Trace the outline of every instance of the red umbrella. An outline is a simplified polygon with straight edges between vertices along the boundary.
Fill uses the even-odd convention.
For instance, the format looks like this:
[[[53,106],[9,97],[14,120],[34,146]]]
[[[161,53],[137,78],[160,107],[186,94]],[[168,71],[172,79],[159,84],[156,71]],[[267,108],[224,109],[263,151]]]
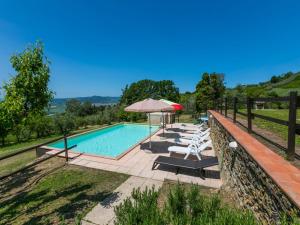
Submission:
[[[185,109],[184,108],[182,105],[174,102],[168,101],[170,100],[161,99],[159,100],[173,107],[174,111],[177,111]]]
[[[164,99],[161,99],[159,100],[173,107],[174,112],[179,111],[184,109],[184,108],[181,104],[177,103]],[[163,119],[163,126],[165,126],[164,123],[164,116]],[[172,125],[171,126],[172,128]]]

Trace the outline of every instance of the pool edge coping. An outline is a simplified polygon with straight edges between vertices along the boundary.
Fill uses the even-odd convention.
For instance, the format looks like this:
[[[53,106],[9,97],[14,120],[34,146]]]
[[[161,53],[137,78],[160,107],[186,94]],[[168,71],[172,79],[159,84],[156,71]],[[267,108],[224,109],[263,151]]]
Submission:
[[[115,157],[103,156],[85,153],[81,153],[75,152],[71,150],[68,150],[68,153],[71,153],[77,156],[73,157],[72,158],[80,157],[78,156],[82,155],[85,155],[90,157],[94,157],[107,159],[114,160],[119,160],[123,157],[130,152],[139,145],[147,140],[151,137],[152,137],[159,132],[162,128],[160,126],[156,131],[147,136],[136,144],[117,156]],[[126,124],[145,125],[149,125],[146,123],[136,123],[125,122],[121,123],[118,123],[111,125],[106,126],[90,130],[80,133],[69,136],[68,138],[74,138],[74,137],[82,135],[100,130],[101,130],[113,127],[119,125]],[[50,151],[61,151],[61,149],[53,147],[47,146],[48,145],[44,145],[39,147],[47,150],[46,154]],[[58,155],[58,156],[62,157],[66,157],[64,156]],[[56,142],[58,141],[54,141],[53,143]]]

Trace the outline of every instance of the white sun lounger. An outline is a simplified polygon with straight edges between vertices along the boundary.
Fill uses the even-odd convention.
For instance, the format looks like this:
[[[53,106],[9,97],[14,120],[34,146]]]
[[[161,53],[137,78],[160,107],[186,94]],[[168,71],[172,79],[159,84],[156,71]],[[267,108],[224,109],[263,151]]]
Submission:
[[[185,154],[187,155],[183,158],[186,159],[191,155],[191,154],[196,156],[200,161],[201,159],[200,152],[204,150],[208,147],[212,147],[211,146],[212,143],[210,139],[209,141],[203,143],[199,146],[198,147],[195,143],[188,145],[190,146],[185,147],[175,146],[170,146],[168,149],[168,150],[170,153],[173,152],[181,154]]]
[[[181,124],[181,129],[188,131],[195,131],[203,129],[205,125],[206,124],[202,123],[198,125],[191,125]]]
[[[182,137],[180,138],[191,139],[194,137],[201,137],[205,135],[210,132],[210,128],[209,128],[204,131],[199,132],[192,134],[185,134],[181,136]]]
[[[209,135],[210,137],[210,132],[205,132],[207,133],[202,136],[194,136],[190,139],[184,138],[176,138],[174,141],[175,143],[180,144],[184,144],[188,145],[193,143],[200,144],[206,140],[209,140],[210,139]]]

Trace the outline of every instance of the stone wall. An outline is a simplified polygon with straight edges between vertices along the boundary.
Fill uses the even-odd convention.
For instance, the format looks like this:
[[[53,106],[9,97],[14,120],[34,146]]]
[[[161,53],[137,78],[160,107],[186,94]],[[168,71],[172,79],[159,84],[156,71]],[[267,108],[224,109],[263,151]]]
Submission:
[[[217,119],[211,116],[210,120],[211,130],[211,136],[215,150],[220,162],[221,176],[224,182],[224,185],[232,190],[238,199],[243,208],[251,209],[255,214],[256,217],[265,224],[271,224],[278,223],[283,212],[291,214],[294,210],[299,214],[299,210],[293,202],[285,194],[259,165],[248,153],[243,146],[242,147],[239,143],[236,149],[229,148],[229,143],[235,141],[233,137],[223,126]]]

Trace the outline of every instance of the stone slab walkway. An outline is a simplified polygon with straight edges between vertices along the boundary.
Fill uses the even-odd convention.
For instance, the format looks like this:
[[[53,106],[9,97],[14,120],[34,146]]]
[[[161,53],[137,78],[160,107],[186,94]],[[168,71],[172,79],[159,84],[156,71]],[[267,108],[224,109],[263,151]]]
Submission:
[[[140,177],[132,176],[129,178],[115,190],[112,195],[105,199],[94,207],[86,216],[81,222],[82,225],[95,225],[114,224],[114,207],[118,205],[131,195],[132,190],[135,188],[139,188],[143,190],[148,186],[150,189],[153,185],[157,189],[162,186],[163,182],[161,181]]]

